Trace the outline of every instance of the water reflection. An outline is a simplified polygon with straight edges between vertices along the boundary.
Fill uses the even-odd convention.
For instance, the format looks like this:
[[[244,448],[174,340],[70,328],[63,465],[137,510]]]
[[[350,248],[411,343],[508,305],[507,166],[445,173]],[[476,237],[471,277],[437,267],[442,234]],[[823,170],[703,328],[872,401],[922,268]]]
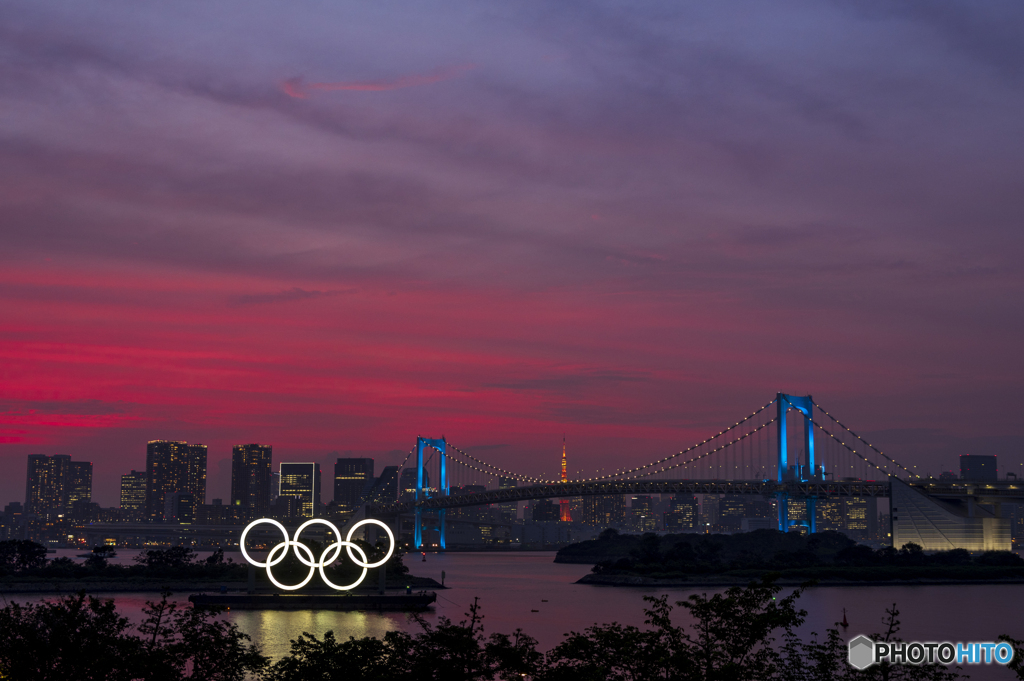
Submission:
[[[261,643],[265,653],[275,659],[283,656],[290,651],[290,640],[297,638],[300,633],[307,632],[321,637],[328,631],[333,631],[339,642],[351,637],[360,638],[368,636],[381,639],[387,631],[409,629],[411,625],[415,626],[410,617],[403,613],[336,612],[332,611],[314,610],[310,611],[236,611],[231,613],[231,619],[244,631]]]
[[[579,585],[572,583],[590,570],[590,566],[553,564],[553,553],[430,554],[427,562],[411,560],[407,563],[415,574],[440,580],[443,569],[449,589],[439,591],[435,609],[422,617],[433,624],[443,615],[459,622],[475,597],[480,599],[486,635],[495,632],[509,633],[519,627],[538,640],[543,651],[557,645],[567,631],[580,631],[596,623],[617,622],[644,626],[643,596],[668,594],[672,602],[684,599],[692,593],[721,591],[707,588],[620,588]],[[845,607],[850,621],[849,637],[880,630],[885,608],[896,602],[901,612],[903,640],[985,641],[1004,633],[1024,639],[1018,604],[1024,596],[1024,584],[988,584],[967,586],[894,586],[821,587],[809,589],[798,603],[809,614],[800,634],[820,633],[840,620]],[[392,629],[416,633],[421,627],[408,613],[309,611],[235,611],[222,615],[235,623],[276,660],[290,651],[290,641],[305,631],[320,636],[332,629],[339,640],[367,636],[380,637]],[[104,594],[105,598],[114,598],[121,613],[138,623],[146,600],[159,599],[159,594]],[[967,670],[974,681],[1008,677],[1005,668],[972,666]],[[53,596],[7,594],[7,600],[36,601]],[[685,624],[689,619],[684,609],[675,610],[674,621]],[[187,605],[187,594],[175,594],[175,598]]]

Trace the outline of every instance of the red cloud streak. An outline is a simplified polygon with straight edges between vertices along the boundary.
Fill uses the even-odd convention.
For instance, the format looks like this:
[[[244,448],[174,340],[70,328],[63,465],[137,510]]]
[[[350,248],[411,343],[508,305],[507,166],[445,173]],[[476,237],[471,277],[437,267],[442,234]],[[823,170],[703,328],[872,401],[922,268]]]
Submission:
[[[431,84],[451,79],[465,72],[473,69],[476,65],[468,64],[441,68],[429,73],[404,76],[391,80],[363,81],[329,82],[305,83],[301,76],[286,80],[281,85],[282,90],[291,97],[301,99],[306,99],[311,91],[387,91],[416,86]]]

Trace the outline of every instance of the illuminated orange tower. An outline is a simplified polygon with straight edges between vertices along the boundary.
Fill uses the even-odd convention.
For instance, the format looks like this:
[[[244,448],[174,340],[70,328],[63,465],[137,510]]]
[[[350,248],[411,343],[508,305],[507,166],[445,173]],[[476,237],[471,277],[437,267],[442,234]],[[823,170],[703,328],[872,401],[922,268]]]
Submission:
[[[571,521],[571,515],[568,499],[564,498],[560,500],[560,521]],[[566,483],[567,481],[567,463],[565,437],[563,434],[563,450],[561,462],[561,482]]]

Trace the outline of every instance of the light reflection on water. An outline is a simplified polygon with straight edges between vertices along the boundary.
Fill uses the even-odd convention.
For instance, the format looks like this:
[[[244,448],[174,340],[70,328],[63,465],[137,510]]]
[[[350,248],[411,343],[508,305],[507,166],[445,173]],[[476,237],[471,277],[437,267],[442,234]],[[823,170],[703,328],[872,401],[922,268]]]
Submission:
[[[588,565],[554,565],[552,552],[523,553],[472,553],[428,554],[428,562],[420,562],[414,553],[405,559],[413,574],[440,580],[443,569],[449,589],[439,590],[434,610],[424,614],[424,620],[435,624],[442,615],[459,622],[476,596],[480,598],[486,635],[495,632],[510,633],[519,626],[536,639],[545,651],[560,642],[567,631],[581,631],[592,624],[613,622],[643,626],[643,596],[668,594],[672,602],[685,599],[690,593],[720,591],[700,588],[617,588],[580,585],[572,583],[591,569]],[[808,590],[797,603],[809,613],[801,633],[822,632],[841,619],[844,607],[851,625],[844,638],[880,631],[885,608],[897,602],[903,624],[901,636],[904,640],[986,641],[1002,633],[1024,639],[1024,627],[1019,614],[1019,605],[1024,599],[1024,585],[978,585],[970,586],[929,586],[819,587]],[[332,629],[339,640],[367,636],[381,637],[388,630],[420,631],[420,626],[406,613],[310,611],[232,611],[224,614],[275,659],[289,652],[289,641],[305,631],[321,636]],[[112,594],[122,614],[139,622],[145,602],[159,597],[155,594]],[[969,665],[965,670],[976,680],[1013,678],[1003,667]],[[678,608],[674,618],[677,623],[687,624],[686,612]],[[43,596],[14,596],[21,602],[40,600]],[[176,594],[175,598],[184,602],[188,594]]]
[[[289,641],[295,638],[302,632],[310,632],[321,636],[328,631],[334,631],[338,640],[345,640],[350,636],[357,638],[370,637],[381,638],[389,630],[408,629],[411,619],[406,613],[388,613],[320,611],[238,611],[233,613],[231,618],[240,628],[262,644],[265,653],[276,659],[288,653],[290,646]]]

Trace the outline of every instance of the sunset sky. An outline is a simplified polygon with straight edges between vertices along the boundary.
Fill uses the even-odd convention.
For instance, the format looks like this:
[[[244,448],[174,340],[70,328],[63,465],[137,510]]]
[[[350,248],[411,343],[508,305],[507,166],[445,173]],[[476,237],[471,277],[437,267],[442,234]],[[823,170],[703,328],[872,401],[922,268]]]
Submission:
[[[637,464],[675,452],[738,420],[782,391],[814,397],[893,456],[934,474],[955,467],[957,454],[999,453],[1004,471],[1024,464],[1024,5],[1018,2],[647,2],[99,3],[6,1],[0,12],[0,502],[24,501],[26,454],[59,453],[94,462],[94,501],[116,506],[120,474],[144,467],[148,439],[181,439],[210,446],[208,498],[228,497],[231,444],[272,443],[275,460],[331,461],[342,452],[397,464],[419,436],[441,437],[522,474],[555,475],[564,432],[573,470]]]

